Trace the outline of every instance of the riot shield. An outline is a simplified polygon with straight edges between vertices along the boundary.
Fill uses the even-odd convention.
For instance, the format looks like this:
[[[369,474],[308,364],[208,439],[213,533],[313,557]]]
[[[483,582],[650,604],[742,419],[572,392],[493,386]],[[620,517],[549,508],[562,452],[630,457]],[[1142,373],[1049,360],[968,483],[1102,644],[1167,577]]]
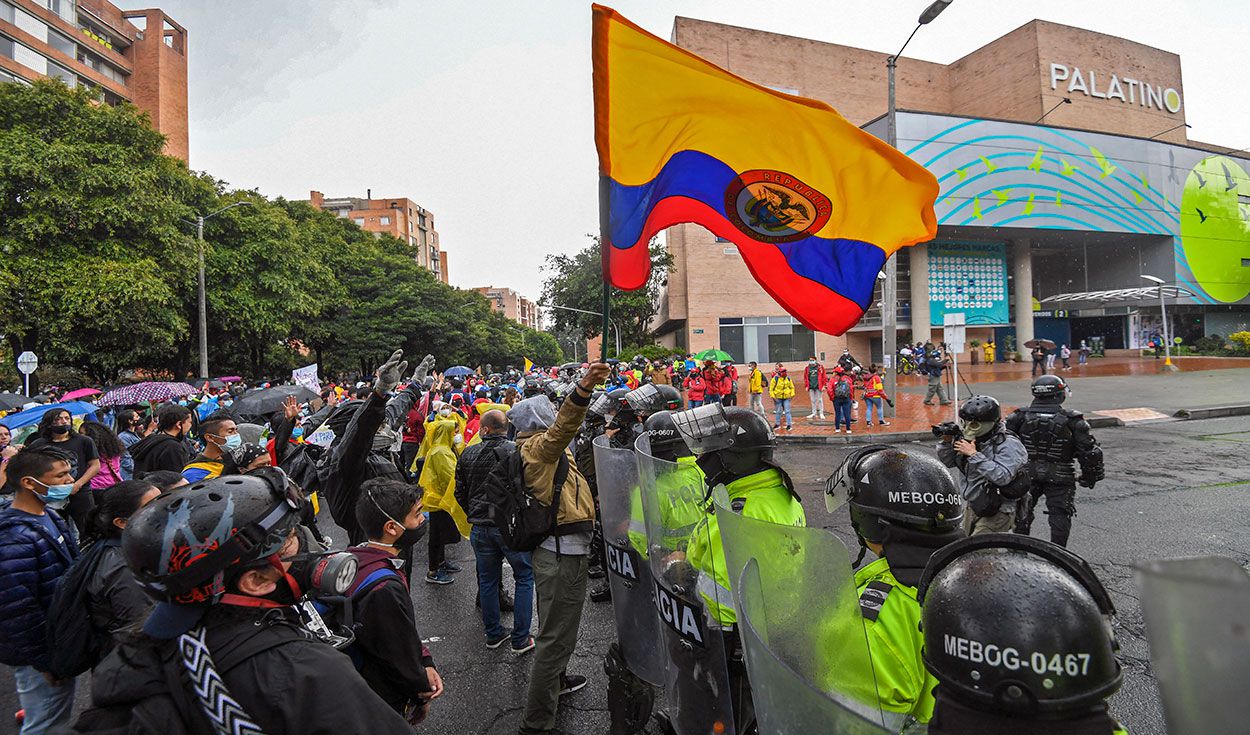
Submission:
[[[627,666],[638,677],[658,687],[664,685],[665,663],[664,653],[656,643],[660,638],[660,626],[653,601],[654,587],[647,559],[647,542],[638,479],[638,465],[633,451],[609,447],[609,436],[600,435],[592,441],[609,582],[619,644]]]
[[[1226,558],[1205,557],[1150,562],[1139,568],[1141,604],[1147,628],[1151,660],[1161,692],[1168,732],[1174,735],[1244,732],[1250,719],[1250,700],[1245,696],[1250,676],[1250,576],[1234,561]]]
[[[664,460],[651,456],[645,435],[635,445],[646,531],[648,559],[653,578],[655,607],[661,629],[662,651],[666,657],[667,669],[664,684],[670,722],[678,735],[735,734],[734,714],[726,652],[728,628],[715,616],[713,606],[722,601],[729,604],[728,595],[713,592],[711,601],[701,592],[713,586],[691,561],[713,548],[708,521],[710,517],[702,473],[692,464]]]
[[[739,632],[743,640],[755,712],[761,734],[832,732],[859,735],[898,732],[905,718],[880,709],[868,642],[854,582],[850,555],[838,537],[823,529],[782,525],[741,516],[721,486],[713,495],[729,578],[733,581]]]

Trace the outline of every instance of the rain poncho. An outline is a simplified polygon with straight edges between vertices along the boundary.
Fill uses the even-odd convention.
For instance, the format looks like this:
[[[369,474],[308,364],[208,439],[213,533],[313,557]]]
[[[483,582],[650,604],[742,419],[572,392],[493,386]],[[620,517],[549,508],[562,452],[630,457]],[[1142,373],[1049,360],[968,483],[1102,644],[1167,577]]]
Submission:
[[[423,505],[427,510],[442,510],[451,516],[462,536],[467,538],[471,529],[465,513],[454,497],[456,462],[464,446],[462,433],[463,419],[457,421],[450,418],[440,418],[427,424],[425,437],[419,455],[425,458],[418,484],[424,489]]]

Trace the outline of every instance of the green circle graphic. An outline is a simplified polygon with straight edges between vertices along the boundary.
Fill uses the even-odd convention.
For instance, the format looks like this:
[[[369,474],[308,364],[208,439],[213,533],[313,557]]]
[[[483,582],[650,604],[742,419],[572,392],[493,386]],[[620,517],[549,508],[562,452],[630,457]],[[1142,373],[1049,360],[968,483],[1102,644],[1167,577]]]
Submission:
[[[1250,177],[1236,161],[1223,156],[1212,156],[1197,162],[1188,175],[1182,197],[1180,217],[1180,232],[1184,254],[1195,279],[1212,298],[1225,303],[1238,302],[1250,294],[1250,223],[1243,214],[1250,215]]]

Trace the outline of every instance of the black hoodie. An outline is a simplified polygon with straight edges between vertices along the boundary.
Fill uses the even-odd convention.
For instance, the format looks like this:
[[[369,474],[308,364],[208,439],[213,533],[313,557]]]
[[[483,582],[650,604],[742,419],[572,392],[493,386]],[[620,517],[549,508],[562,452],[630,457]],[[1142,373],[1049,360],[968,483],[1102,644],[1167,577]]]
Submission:
[[[134,461],[134,472],[136,477],[140,477],[147,472],[165,470],[181,473],[190,458],[185,442],[166,433],[157,431],[144,438],[130,448],[129,452]]]

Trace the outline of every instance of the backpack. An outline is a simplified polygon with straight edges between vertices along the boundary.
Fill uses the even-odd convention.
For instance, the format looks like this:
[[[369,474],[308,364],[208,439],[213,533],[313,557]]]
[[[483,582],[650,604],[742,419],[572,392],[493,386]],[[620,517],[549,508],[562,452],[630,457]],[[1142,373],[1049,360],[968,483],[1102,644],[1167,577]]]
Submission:
[[[325,455],[325,450],[317,444],[302,443],[289,448],[279,465],[288,475],[304,492],[305,497],[317,492],[320,487],[320,481],[317,469],[318,461]]]
[[[838,399],[849,399],[851,396],[851,386],[846,380],[836,380],[834,388],[834,397]]]
[[[380,563],[370,572],[353,588],[347,594],[349,604],[354,606],[356,600],[362,597],[379,584],[390,578],[394,578],[402,583],[402,579],[396,569],[388,563]],[[354,667],[358,672],[362,670],[364,665],[364,656],[354,642],[343,650],[349,657]],[[349,549],[349,554],[353,550]]]
[[[504,544],[507,548],[520,552],[534,551],[549,535],[562,535],[557,528],[557,518],[562,488],[569,472],[570,464],[566,454],[562,453],[554,475],[552,503],[548,506],[538,501],[532,489],[527,486],[524,479],[524,466],[519,446],[502,455],[483,482],[482,491],[488,503],[491,520],[499,530]],[[579,528],[569,528],[564,533],[577,532]]]
[[[48,672],[58,678],[68,679],[85,672],[98,664],[110,643],[109,635],[92,624],[89,602],[88,584],[94,578],[106,546],[102,541],[92,545],[75,560],[58,582],[47,612],[46,630],[50,655]]]

